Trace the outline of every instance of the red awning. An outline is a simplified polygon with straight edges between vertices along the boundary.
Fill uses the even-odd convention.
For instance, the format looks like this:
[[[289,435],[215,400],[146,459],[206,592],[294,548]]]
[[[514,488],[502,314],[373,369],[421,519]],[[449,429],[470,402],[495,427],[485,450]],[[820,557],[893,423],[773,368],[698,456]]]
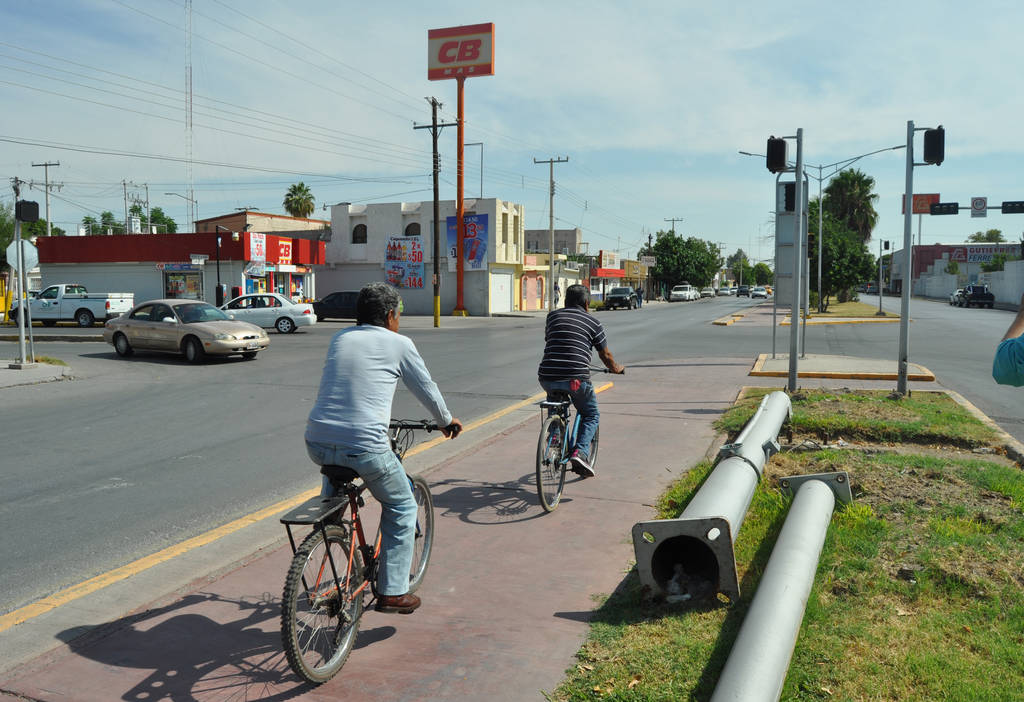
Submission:
[[[625,278],[625,271],[622,269],[600,268],[596,268],[591,270],[591,277],[602,278]]]

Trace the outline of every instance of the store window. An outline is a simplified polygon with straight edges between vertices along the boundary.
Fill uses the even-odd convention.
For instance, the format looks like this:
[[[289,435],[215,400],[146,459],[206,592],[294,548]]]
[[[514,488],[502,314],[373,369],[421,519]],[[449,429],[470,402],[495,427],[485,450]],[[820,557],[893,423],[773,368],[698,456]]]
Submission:
[[[176,299],[192,299],[199,300],[203,299],[202,280],[202,274],[198,272],[164,272],[164,283],[165,297]]]
[[[420,236],[420,224],[417,222],[412,222],[405,227],[404,234],[406,236]]]
[[[352,238],[351,243],[356,244],[363,244],[367,243],[367,228],[366,224],[357,224],[352,231]]]

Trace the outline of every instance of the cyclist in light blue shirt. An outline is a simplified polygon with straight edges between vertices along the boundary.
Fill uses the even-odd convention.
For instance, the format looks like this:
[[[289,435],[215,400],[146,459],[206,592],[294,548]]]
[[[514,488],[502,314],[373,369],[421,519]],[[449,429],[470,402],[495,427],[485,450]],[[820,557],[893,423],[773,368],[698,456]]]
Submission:
[[[391,449],[388,433],[393,398],[399,377],[432,416],[446,437],[454,437],[463,429],[460,420],[453,418],[411,339],[398,334],[401,300],[395,289],[384,283],[373,283],[361,289],[356,303],[357,325],[336,333],[330,342],[316,402],[309,415],[305,435],[308,454],[317,465],[344,465],[356,471],[382,506],[381,529],[381,564],[378,574],[378,611],[410,613],[420,606],[420,598],[408,592],[415,531],[417,505],[404,469]],[[333,496],[334,490],[329,481],[324,477],[322,495]]]

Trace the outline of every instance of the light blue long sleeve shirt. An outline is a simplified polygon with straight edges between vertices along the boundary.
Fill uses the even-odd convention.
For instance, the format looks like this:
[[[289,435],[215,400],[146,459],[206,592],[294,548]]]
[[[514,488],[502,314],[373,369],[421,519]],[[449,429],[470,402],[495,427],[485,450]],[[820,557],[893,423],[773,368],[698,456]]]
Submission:
[[[342,330],[332,338],[327,354],[317,399],[308,419],[305,440],[346,447],[354,451],[382,452],[391,450],[387,429],[391,416],[392,403],[399,377],[429,412],[439,426],[449,425],[453,418],[411,339],[384,328],[370,325],[360,325]]]

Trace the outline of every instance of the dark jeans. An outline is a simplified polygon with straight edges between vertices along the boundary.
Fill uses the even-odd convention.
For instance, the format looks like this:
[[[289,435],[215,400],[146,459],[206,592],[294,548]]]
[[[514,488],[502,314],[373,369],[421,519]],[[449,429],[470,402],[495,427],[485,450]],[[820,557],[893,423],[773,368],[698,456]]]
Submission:
[[[567,393],[580,418],[580,426],[576,441],[576,448],[585,459],[589,459],[589,448],[599,425],[599,409],[593,385],[590,381],[581,380],[578,390],[572,391],[570,387],[572,380],[555,380],[539,379],[541,387],[550,394],[555,391],[561,391]]]

